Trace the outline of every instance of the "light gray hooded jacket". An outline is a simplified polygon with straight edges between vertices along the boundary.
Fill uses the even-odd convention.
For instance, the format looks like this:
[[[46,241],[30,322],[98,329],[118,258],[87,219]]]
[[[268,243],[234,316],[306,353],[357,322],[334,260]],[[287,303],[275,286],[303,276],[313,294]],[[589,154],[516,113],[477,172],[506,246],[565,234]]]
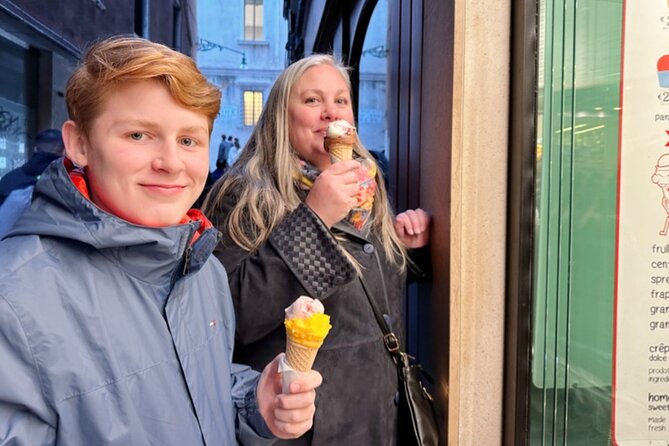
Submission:
[[[133,225],[97,208],[75,188],[62,161],[52,164],[36,186],[33,201],[4,241],[0,242],[0,436],[0,445],[205,445],[265,444],[271,435],[256,409],[255,391],[259,373],[231,362],[234,337],[234,315],[225,270],[211,254],[219,236],[214,229],[205,230],[195,242],[191,242],[199,221],[165,228],[152,228]]]

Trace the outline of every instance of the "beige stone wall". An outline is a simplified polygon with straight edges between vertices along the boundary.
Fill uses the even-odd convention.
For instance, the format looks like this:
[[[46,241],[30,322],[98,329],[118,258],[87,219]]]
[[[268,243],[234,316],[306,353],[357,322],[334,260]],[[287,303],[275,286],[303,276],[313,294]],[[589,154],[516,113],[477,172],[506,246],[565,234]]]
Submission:
[[[448,435],[448,444],[454,446],[482,445],[493,446],[502,443],[502,415],[504,324],[507,154],[509,96],[510,0],[455,0],[455,15],[452,172],[451,241],[451,281],[450,290],[451,306]]]

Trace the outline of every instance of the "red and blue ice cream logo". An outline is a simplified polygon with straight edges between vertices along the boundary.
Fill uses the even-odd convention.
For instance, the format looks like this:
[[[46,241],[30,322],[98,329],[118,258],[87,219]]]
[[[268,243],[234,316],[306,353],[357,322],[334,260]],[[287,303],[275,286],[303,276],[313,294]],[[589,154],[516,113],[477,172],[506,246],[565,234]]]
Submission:
[[[669,55],[663,55],[658,61],[657,65],[659,82],[661,88],[669,88]]]

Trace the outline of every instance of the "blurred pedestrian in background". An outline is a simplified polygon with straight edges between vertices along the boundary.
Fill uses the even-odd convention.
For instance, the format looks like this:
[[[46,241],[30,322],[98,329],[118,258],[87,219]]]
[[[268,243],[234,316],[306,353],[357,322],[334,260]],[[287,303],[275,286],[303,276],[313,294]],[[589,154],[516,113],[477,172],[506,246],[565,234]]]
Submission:
[[[227,157],[229,149],[232,145],[232,143],[228,141],[226,135],[222,133],[221,138],[221,142],[220,142],[218,151],[217,160],[225,160]]]
[[[232,166],[239,156],[241,149],[239,138],[235,137],[232,141],[231,146],[229,150],[228,155],[226,159],[228,167]]]
[[[4,175],[0,180],[0,205],[7,198],[12,191],[35,185],[39,177],[49,164],[63,155],[64,147],[62,137],[60,130],[54,129],[47,129],[38,133],[35,140],[35,147],[32,155],[26,163]]]
[[[216,168],[211,174],[212,186],[214,182],[215,182],[224,174],[227,169],[228,165],[226,160],[224,159],[226,158],[219,158],[216,162]]]
[[[36,134],[35,147],[33,154],[25,164],[9,172],[0,179],[0,239],[13,227],[16,221],[31,202],[33,188],[39,177],[49,164],[63,155],[64,149],[61,131],[54,129],[48,129]]]

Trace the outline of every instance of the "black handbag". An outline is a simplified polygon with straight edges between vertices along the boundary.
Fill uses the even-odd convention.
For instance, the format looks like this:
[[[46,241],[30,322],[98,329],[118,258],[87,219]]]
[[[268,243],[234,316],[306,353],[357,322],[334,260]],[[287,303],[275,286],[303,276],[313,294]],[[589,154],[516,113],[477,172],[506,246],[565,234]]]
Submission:
[[[376,319],[384,335],[383,338],[384,344],[398,370],[399,391],[398,410],[398,433],[399,437],[398,446],[437,446],[439,442],[439,430],[432,396],[423,384],[423,373],[421,365],[411,361],[414,359],[400,349],[400,344],[398,339],[388,326],[385,320],[381,315],[368,290],[364,281],[360,278],[364,291],[369,301]]]

